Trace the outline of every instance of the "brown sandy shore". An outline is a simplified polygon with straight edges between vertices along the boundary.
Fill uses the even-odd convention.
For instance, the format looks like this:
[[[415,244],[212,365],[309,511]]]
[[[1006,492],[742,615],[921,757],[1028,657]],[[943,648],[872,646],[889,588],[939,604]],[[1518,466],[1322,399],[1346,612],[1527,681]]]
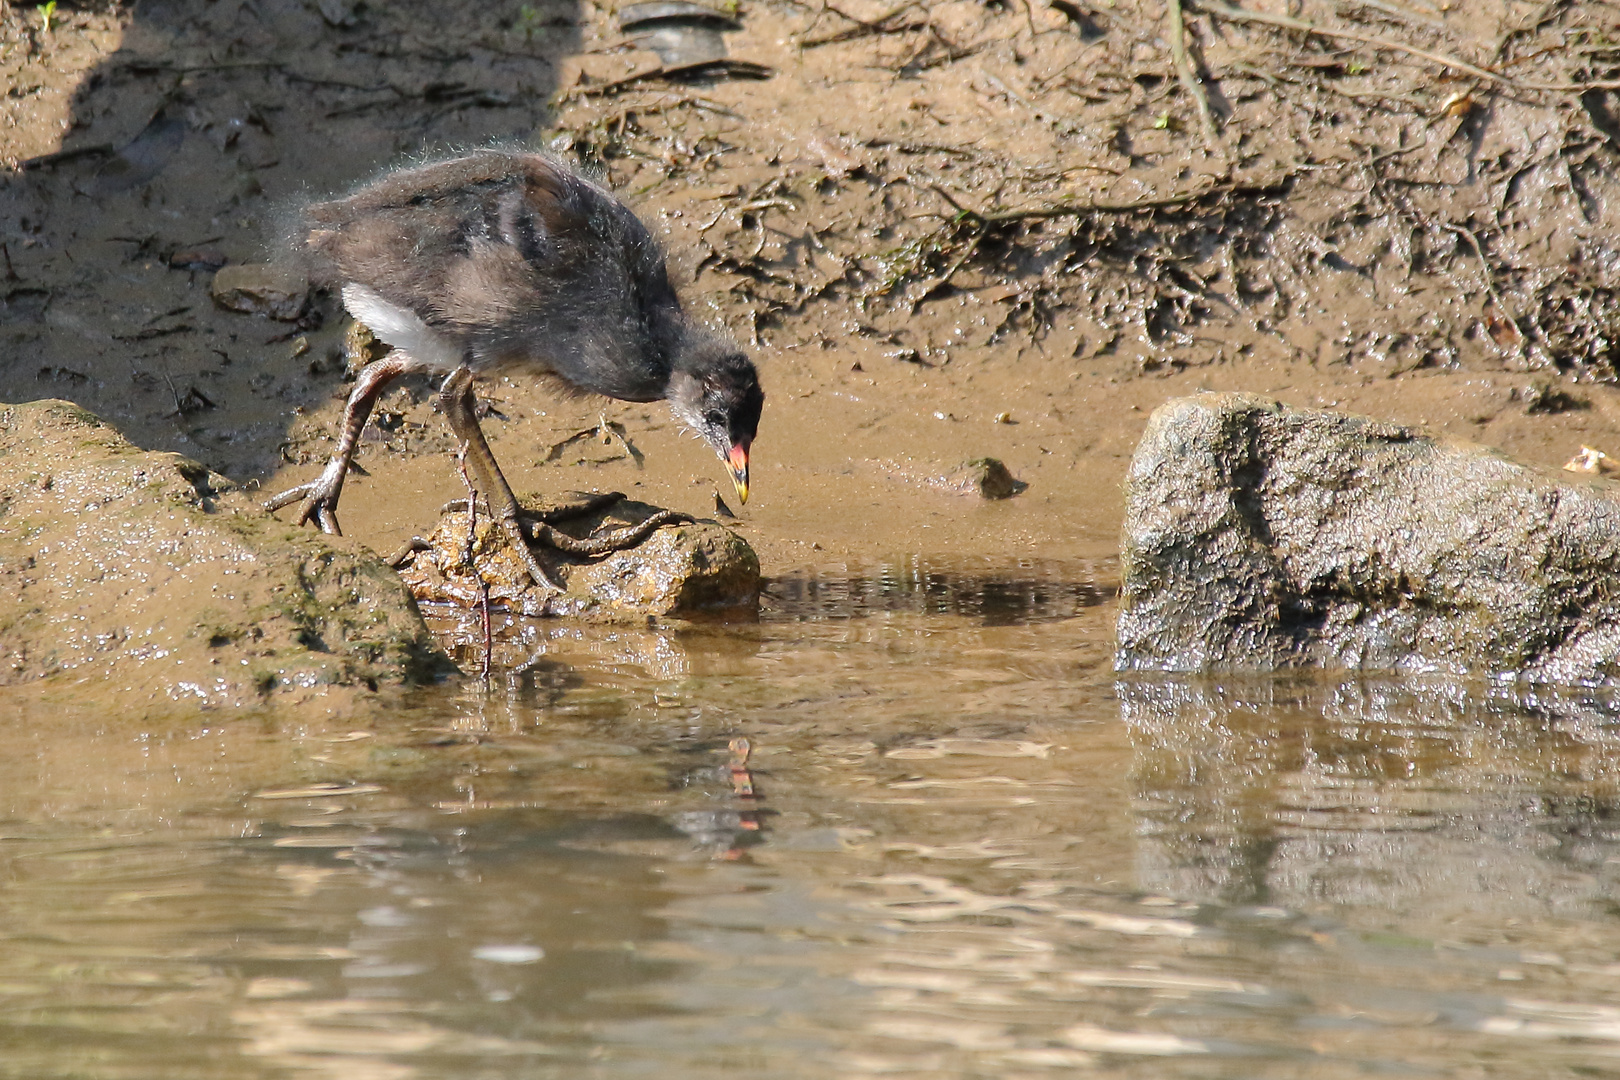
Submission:
[[[756,65],[684,80],[624,36],[614,10],[566,1],[479,5],[178,2],[112,6],[0,7],[0,244],[0,399],[70,398],[108,420],[140,447],[181,452],[234,479],[269,491],[315,475],[341,406],[343,317],[334,297],[318,297],[298,324],[220,310],[209,299],[210,263],[261,261],[291,200],[344,188],[408,156],[499,140],[549,146],[597,166],[664,238],[689,302],[749,344],[768,392],[751,500],[737,522],[769,573],[908,555],[944,559],[1105,557],[1116,551],[1125,463],[1152,407],[1200,389],[1247,389],[1306,406],[1334,406],[1491,444],[1532,462],[1559,465],[1585,444],[1620,453],[1615,237],[1620,235],[1620,8],[1607,3],[1251,4],[1251,15],[1188,5],[1191,82],[1181,78],[1164,9],[1127,0],[1086,3],[756,3],[739,10],[728,54]],[[709,516],[724,473],[659,407],[564,399],[500,380],[483,387],[491,439],[520,492],[601,488]],[[392,391],[368,433],[340,515],[349,534],[381,551],[426,528],[462,487],[424,385]],[[1000,457],[1029,490],[996,504],[950,494],[936,479],[965,458]],[[645,459],[582,433],[606,418]],[[1212,118],[1207,130],[1189,85],[1204,87]]]

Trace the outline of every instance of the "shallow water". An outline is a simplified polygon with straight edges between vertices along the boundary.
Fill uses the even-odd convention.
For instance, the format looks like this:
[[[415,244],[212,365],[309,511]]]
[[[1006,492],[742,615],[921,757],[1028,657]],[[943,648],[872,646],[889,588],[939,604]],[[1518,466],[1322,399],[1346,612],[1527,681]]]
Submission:
[[[787,1077],[1306,1076],[1585,1076],[1620,1069],[1619,726],[1610,700],[1458,683],[1336,679],[1116,681],[1111,672],[1111,564],[844,568],[777,583],[759,623],[675,631],[531,625],[501,652],[525,670],[432,691],[383,719],[272,715],[135,727],[115,716],[10,703],[0,775],[0,1077],[47,1078]]]

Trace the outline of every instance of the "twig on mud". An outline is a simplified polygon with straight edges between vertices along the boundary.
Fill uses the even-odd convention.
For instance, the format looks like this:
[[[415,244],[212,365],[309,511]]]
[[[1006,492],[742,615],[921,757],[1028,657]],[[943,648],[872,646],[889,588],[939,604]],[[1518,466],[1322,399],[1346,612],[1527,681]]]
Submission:
[[[936,183],[930,183],[929,187],[942,198],[954,209],[958,212],[958,217],[971,217],[977,220],[983,220],[983,215],[959,202],[948,190]]]
[[[1350,0],[1350,3],[1371,8],[1407,22],[1415,22],[1435,29],[1444,30],[1450,29],[1442,19],[1408,9],[1385,0]]]
[[[782,209],[791,212],[799,209],[796,205],[786,199],[780,198],[764,198],[745,203],[733,208],[736,212],[755,211],[773,208]]]
[[[1528,360],[1530,356],[1526,335],[1519,328],[1507,309],[1494,285],[1494,272],[1477,235],[1472,229],[1447,222],[1438,222],[1442,227],[1463,237],[1467,240],[1482,264],[1485,286],[1489,300],[1485,322],[1487,335],[1499,345],[1506,345],[1505,335],[1499,331],[1499,327],[1507,327],[1511,332],[1511,340],[1520,358]],[[1545,339],[1544,332],[1532,314],[1528,320],[1532,328]]]
[[[705,234],[717,224],[728,214],[734,213],[739,215],[751,211],[756,212],[774,208],[790,212],[799,208],[788,200],[780,198],[763,198],[733,207],[723,206],[705,223],[697,229],[700,235]],[[752,257],[757,258],[765,242],[763,221],[760,220],[761,234],[761,244]]]
[[[605,413],[599,413],[599,425],[598,430],[602,435],[604,443],[617,442],[626,452],[630,457],[638,470],[644,469],[644,455],[628,441],[626,429],[621,425],[607,420]]]
[[[1484,252],[1481,242],[1472,229],[1446,222],[1440,221],[1441,227],[1466,239],[1481,262],[1484,275],[1484,282],[1488,297],[1496,308],[1505,311],[1494,285],[1491,265]]]
[[[662,80],[678,80],[712,77],[762,80],[771,78],[775,71],[769,66],[735,58],[722,58],[672,66],[661,66],[632,74],[623,78],[595,86],[577,87],[559,95],[555,100],[562,102],[574,99],[615,94],[649,81]]]
[[[1319,36],[1355,41],[1379,48],[1391,49],[1514,89],[1566,93],[1579,93],[1596,89],[1620,89],[1620,79],[1576,83],[1554,84],[1522,81],[1482,68],[1453,56],[1423,49],[1403,42],[1348,30],[1326,27],[1288,16],[1248,11],[1214,0],[1193,0],[1200,10],[1236,22],[1247,22],[1281,27]]]
[[[105,143],[60,150],[19,161],[16,167],[18,172],[25,172],[88,156],[108,156],[116,153],[117,148],[109,143]]]
[[[1186,42],[1187,34],[1181,0],[1165,0],[1170,25],[1169,32],[1171,54],[1178,78],[1184,88],[1192,97],[1196,105],[1207,150],[1214,154],[1219,150],[1219,137],[1206,92],[1191,61]]]
[[[581,429],[551,445],[544,460],[547,463],[560,460],[565,449],[572,444],[599,436],[603,444],[610,445],[615,442],[620,444],[634,463],[638,470],[644,468],[644,455],[628,441],[627,432],[623,425],[606,419],[605,414],[599,414],[599,425]]]
[[[1365,164],[1369,168],[1394,157],[1401,156],[1428,145],[1428,136],[1426,131],[1423,137],[1417,142],[1410,145],[1401,145],[1396,148],[1372,156]]]
[[[902,5],[874,19],[863,20],[830,4],[825,4],[824,8],[858,25],[823,37],[797,42],[801,50],[845,42],[868,36],[908,32],[926,27],[929,22],[925,19],[920,21],[912,20],[895,26],[889,23],[916,6],[915,0],[907,0]]]
[[[897,142],[880,137],[866,140],[863,145],[873,149],[892,148],[906,154],[916,154],[939,153],[963,159],[975,159],[981,155],[971,148],[943,144],[908,142]]]
[[[1024,0],[1024,8],[1026,19],[1032,40],[1040,37],[1042,32],[1037,29],[1034,19],[1033,12],[1033,0]]]
[[[958,256],[942,274],[931,282],[916,295],[909,308],[914,315],[921,304],[947,287],[954,276],[977,250],[978,246],[985,234],[987,226],[981,223],[975,226],[965,246]]]
[[[962,216],[989,226],[1029,220],[1043,220],[1082,216],[1094,213],[1125,213],[1174,207],[1196,202],[1215,195],[1250,195],[1273,194],[1281,190],[1290,177],[1285,177],[1271,182],[1224,183],[1211,185],[1197,190],[1121,203],[1094,202],[1039,206],[997,211],[981,212],[963,206],[946,195],[947,201],[957,208]],[[945,191],[935,188],[944,197]]]

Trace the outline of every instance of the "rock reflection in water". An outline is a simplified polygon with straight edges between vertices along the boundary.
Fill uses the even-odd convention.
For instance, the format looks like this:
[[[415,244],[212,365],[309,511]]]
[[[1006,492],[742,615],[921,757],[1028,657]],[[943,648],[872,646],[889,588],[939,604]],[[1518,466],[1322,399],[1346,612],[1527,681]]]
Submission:
[[[1448,911],[1587,914],[1620,884],[1612,859],[1620,801],[1620,728],[1610,695],[1404,681],[1244,681],[1132,680],[1116,686],[1134,749],[1132,775],[1138,821],[1140,885],[1184,898],[1298,908],[1323,903],[1423,910],[1438,920]]]
[[[988,570],[965,565],[936,565],[916,559],[866,568],[829,570],[785,576],[771,581],[761,602],[765,614],[798,619],[855,618],[881,613],[946,614],[976,616],[987,625],[1009,625],[1070,618],[1115,596],[1117,568],[1113,559],[1086,563],[1022,560],[1015,566],[1000,565]]]
[[[586,626],[566,620],[530,618],[495,611],[492,622],[494,679],[514,694],[542,688],[553,703],[561,700],[562,691],[579,688],[579,679],[571,674],[582,660],[608,671],[618,670],[655,682],[677,681],[694,674],[692,651],[686,646],[687,635],[701,630],[653,626]],[[455,612],[435,607],[428,618],[429,626],[448,642],[447,650],[465,671],[476,672],[481,664],[483,642],[478,612]],[[744,637],[734,637],[720,644],[719,651],[742,656],[754,647]],[[703,652],[711,652],[714,642],[705,639]],[[571,662],[559,663],[554,657],[567,654]]]

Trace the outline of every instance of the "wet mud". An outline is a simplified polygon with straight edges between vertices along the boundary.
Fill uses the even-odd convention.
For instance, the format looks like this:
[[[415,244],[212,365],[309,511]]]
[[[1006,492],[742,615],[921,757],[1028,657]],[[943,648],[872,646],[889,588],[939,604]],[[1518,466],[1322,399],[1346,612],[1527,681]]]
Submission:
[[[43,401],[0,409],[0,687],[24,686],[52,701],[90,700],[131,721],[199,708],[235,711],[263,704],[308,707],[317,712],[367,707],[376,694],[442,678],[453,673],[401,579],[356,543],[272,521],[231,481],[178,454],[140,451],[107,426],[71,403]]]

